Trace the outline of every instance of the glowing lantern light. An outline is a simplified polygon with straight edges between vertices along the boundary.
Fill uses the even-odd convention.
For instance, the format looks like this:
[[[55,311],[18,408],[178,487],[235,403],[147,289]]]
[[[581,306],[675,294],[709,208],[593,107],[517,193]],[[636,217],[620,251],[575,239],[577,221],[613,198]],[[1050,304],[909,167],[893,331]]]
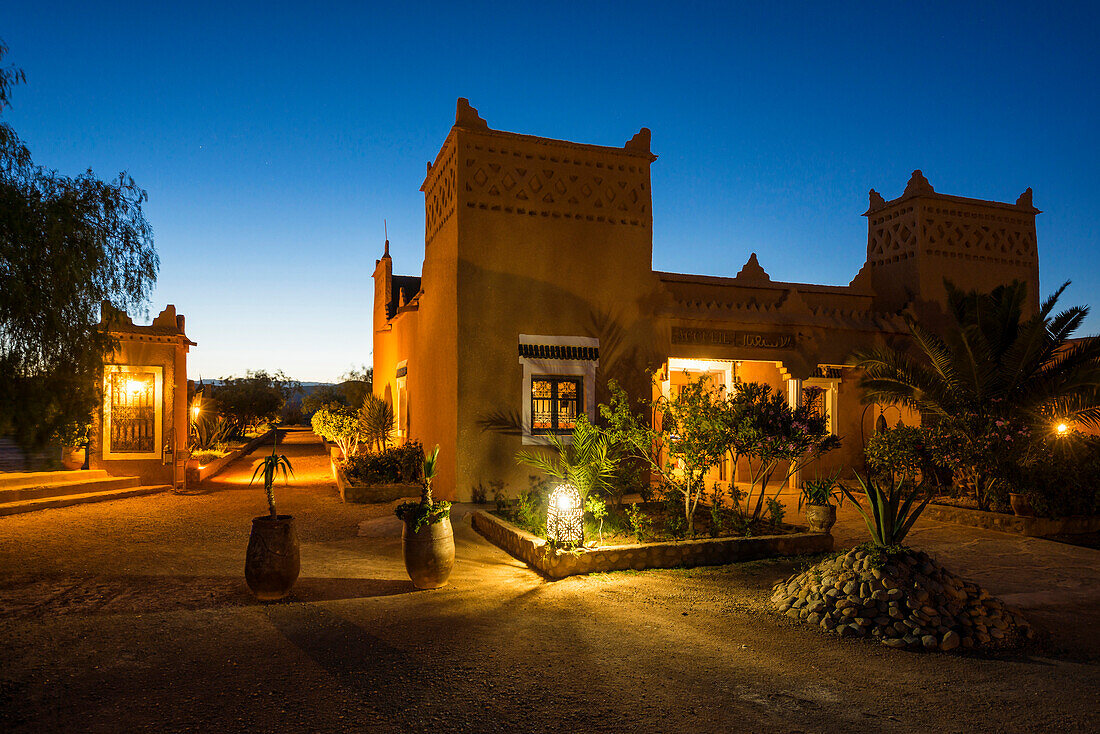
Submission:
[[[192,406],[191,410],[193,419],[197,419],[199,415],[201,410],[200,406],[197,404]]]
[[[1065,435],[1068,431],[1068,425],[1065,423],[1059,423],[1056,427],[1056,431],[1058,435]]]
[[[572,546],[583,544],[584,536],[583,513],[581,497],[577,489],[571,485],[563,484],[552,491],[549,497],[547,512],[547,536],[550,540],[563,545]]]

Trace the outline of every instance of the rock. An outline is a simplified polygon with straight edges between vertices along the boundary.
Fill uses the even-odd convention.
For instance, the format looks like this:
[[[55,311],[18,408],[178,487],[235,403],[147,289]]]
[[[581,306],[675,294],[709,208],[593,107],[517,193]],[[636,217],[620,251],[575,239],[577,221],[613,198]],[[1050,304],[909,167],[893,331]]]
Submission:
[[[890,559],[880,550],[853,549],[846,554],[821,563],[772,586],[771,605],[782,614],[848,637],[872,637],[899,649],[904,647],[948,651],[960,648],[969,649],[1004,641],[1018,642],[1034,634],[1022,616],[976,584],[956,577],[924,553],[916,553]]]

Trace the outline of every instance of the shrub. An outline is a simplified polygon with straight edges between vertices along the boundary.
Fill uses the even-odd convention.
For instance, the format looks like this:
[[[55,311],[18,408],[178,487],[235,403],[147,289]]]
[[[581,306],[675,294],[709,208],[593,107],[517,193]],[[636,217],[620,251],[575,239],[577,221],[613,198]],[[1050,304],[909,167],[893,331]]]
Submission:
[[[327,440],[335,442],[338,446],[345,460],[357,452],[361,436],[361,432],[358,414],[348,406],[335,403],[331,403],[322,407],[314,413],[311,423],[314,431]]]
[[[1040,452],[1038,460],[1027,466],[1015,467],[1007,481],[1007,490],[1026,495],[1037,516],[1055,518],[1076,515],[1100,514],[1100,438],[1075,434],[1046,442]]]
[[[416,483],[420,481],[424,455],[421,443],[413,441],[399,446],[386,449],[380,452],[363,454],[349,457],[344,464],[344,472],[350,482],[357,484],[383,484]]]
[[[877,432],[868,439],[865,450],[865,455],[869,466],[875,473],[916,478],[924,466],[926,455],[924,433],[920,428],[908,426],[899,421],[895,428]]]

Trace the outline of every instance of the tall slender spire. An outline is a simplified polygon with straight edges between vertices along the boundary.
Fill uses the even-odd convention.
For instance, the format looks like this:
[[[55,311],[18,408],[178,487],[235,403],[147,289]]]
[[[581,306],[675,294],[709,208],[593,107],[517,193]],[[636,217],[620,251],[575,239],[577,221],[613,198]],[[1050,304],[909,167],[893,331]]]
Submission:
[[[384,229],[385,241],[384,258],[390,258],[389,248],[388,231],[388,224],[384,218]]]

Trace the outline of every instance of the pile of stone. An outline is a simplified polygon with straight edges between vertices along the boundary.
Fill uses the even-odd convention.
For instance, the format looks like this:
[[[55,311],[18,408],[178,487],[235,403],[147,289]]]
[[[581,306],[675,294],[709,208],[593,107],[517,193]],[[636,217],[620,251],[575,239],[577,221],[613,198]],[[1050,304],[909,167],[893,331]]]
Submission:
[[[787,616],[844,636],[872,637],[891,647],[898,648],[948,651],[958,648],[970,649],[1012,646],[1034,636],[1031,627],[1020,615],[977,585],[956,576],[923,552],[909,550],[889,555],[881,549],[859,547],[793,576],[775,585],[772,603]]]

